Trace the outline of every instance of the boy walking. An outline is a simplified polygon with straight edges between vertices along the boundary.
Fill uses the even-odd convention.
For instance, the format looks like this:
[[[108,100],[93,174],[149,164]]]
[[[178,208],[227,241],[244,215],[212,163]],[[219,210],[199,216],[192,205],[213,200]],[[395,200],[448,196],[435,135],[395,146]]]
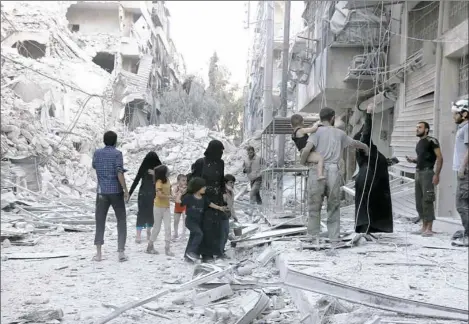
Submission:
[[[115,148],[117,141],[117,135],[114,131],[109,131],[104,134],[103,139],[105,147],[95,151],[92,162],[92,166],[96,171],[98,184],[97,191],[95,216],[96,222],[96,228],[94,244],[96,245],[97,253],[92,260],[98,261],[102,261],[102,246],[104,243],[104,234],[107,215],[110,206],[112,206],[116,216],[117,221],[118,239],[118,259],[120,262],[127,261],[127,257],[124,253],[127,233],[126,214],[125,201],[127,201],[129,196],[124,178],[123,157],[122,153]]]

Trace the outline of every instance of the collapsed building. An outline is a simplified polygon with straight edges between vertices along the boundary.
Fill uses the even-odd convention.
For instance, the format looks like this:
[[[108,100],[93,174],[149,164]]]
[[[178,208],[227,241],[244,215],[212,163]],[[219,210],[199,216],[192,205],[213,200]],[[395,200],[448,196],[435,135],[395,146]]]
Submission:
[[[41,175],[52,179],[57,183],[68,183],[76,188],[95,185],[86,181],[90,175],[90,153],[100,142],[101,134],[108,129],[118,130],[125,124],[125,129],[132,130],[136,127],[159,123],[160,109],[159,98],[163,92],[177,86],[185,73],[184,61],[170,37],[170,15],[163,1],[71,1],[39,2],[18,1],[2,3],[1,12],[2,68],[1,79],[2,91],[1,95],[2,123],[1,128],[2,188],[27,188],[35,191],[48,189],[41,187]]]

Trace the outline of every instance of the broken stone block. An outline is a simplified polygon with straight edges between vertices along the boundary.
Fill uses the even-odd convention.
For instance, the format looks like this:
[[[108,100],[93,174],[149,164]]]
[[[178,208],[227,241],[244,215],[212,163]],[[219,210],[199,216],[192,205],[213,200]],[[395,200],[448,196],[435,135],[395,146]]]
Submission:
[[[216,288],[200,293],[195,296],[194,304],[198,306],[202,306],[221,299],[232,295],[234,293],[233,292],[230,285],[226,284],[227,285],[220,286]]]
[[[251,275],[255,266],[253,265],[248,265],[240,267],[237,270],[238,275],[242,276]]]
[[[45,304],[49,303],[49,299],[44,297],[37,297],[30,299],[26,301],[25,300],[25,305],[36,305]]]
[[[20,317],[19,319],[22,320],[29,322],[45,322],[63,319],[64,315],[62,309],[47,309],[45,310],[37,310],[21,316]]]
[[[6,239],[2,242],[2,246],[3,248],[7,248],[11,247],[11,243],[10,240]]]

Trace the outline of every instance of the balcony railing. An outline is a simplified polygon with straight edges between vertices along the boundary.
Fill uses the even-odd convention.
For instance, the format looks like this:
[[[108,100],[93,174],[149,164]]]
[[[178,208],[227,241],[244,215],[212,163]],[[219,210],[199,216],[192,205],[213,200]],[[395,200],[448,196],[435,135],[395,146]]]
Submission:
[[[345,79],[348,80],[370,80],[374,81],[378,80],[380,81],[384,78],[384,74],[385,70],[384,67],[385,53],[383,52],[378,53],[374,52],[355,56],[354,57],[348,69],[348,72]]]
[[[383,21],[380,23],[376,21],[367,19],[366,15],[352,11],[345,26],[342,31],[335,35],[332,35],[332,44],[336,46],[370,46],[387,45],[388,41],[387,30],[387,22]]]

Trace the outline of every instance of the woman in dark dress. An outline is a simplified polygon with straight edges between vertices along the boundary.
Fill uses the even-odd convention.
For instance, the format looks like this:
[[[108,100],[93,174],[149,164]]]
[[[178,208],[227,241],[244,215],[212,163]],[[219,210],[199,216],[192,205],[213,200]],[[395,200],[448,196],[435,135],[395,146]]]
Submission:
[[[371,141],[372,115],[373,109],[368,107],[365,123],[361,131],[354,136],[354,140],[359,140],[370,147],[369,156],[365,155],[363,151],[357,149],[356,159],[359,169],[358,175],[355,180],[355,233],[375,233],[380,232],[389,233],[393,233],[393,220],[391,196],[388,169],[388,160],[378,150],[375,144]]]
[[[138,195],[138,209],[136,227],[137,231],[136,236],[136,243],[141,243],[141,235],[142,229],[147,229],[147,241],[150,237],[154,221],[153,210],[155,194],[155,187],[153,179],[153,175],[149,173],[149,171],[162,164],[156,152],[150,151],[145,157],[131,186],[129,193],[129,197],[130,197],[141,180],[141,184]]]
[[[224,188],[224,162],[222,159],[224,148],[223,144],[217,140],[212,140],[208,145],[204,153],[205,157],[197,160],[192,166],[192,172],[191,177],[198,177],[203,178],[206,182],[206,191],[205,195],[209,201],[217,205],[222,206],[226,205],[223,198]],[[226,220],[228,216],[224,212],[210,208],[205,213],[202,222],[203,240],[199,250],[204,260],[209,260],[216,256],[221,257],[225,256],[221,250],[222,230],[222,220]]]

